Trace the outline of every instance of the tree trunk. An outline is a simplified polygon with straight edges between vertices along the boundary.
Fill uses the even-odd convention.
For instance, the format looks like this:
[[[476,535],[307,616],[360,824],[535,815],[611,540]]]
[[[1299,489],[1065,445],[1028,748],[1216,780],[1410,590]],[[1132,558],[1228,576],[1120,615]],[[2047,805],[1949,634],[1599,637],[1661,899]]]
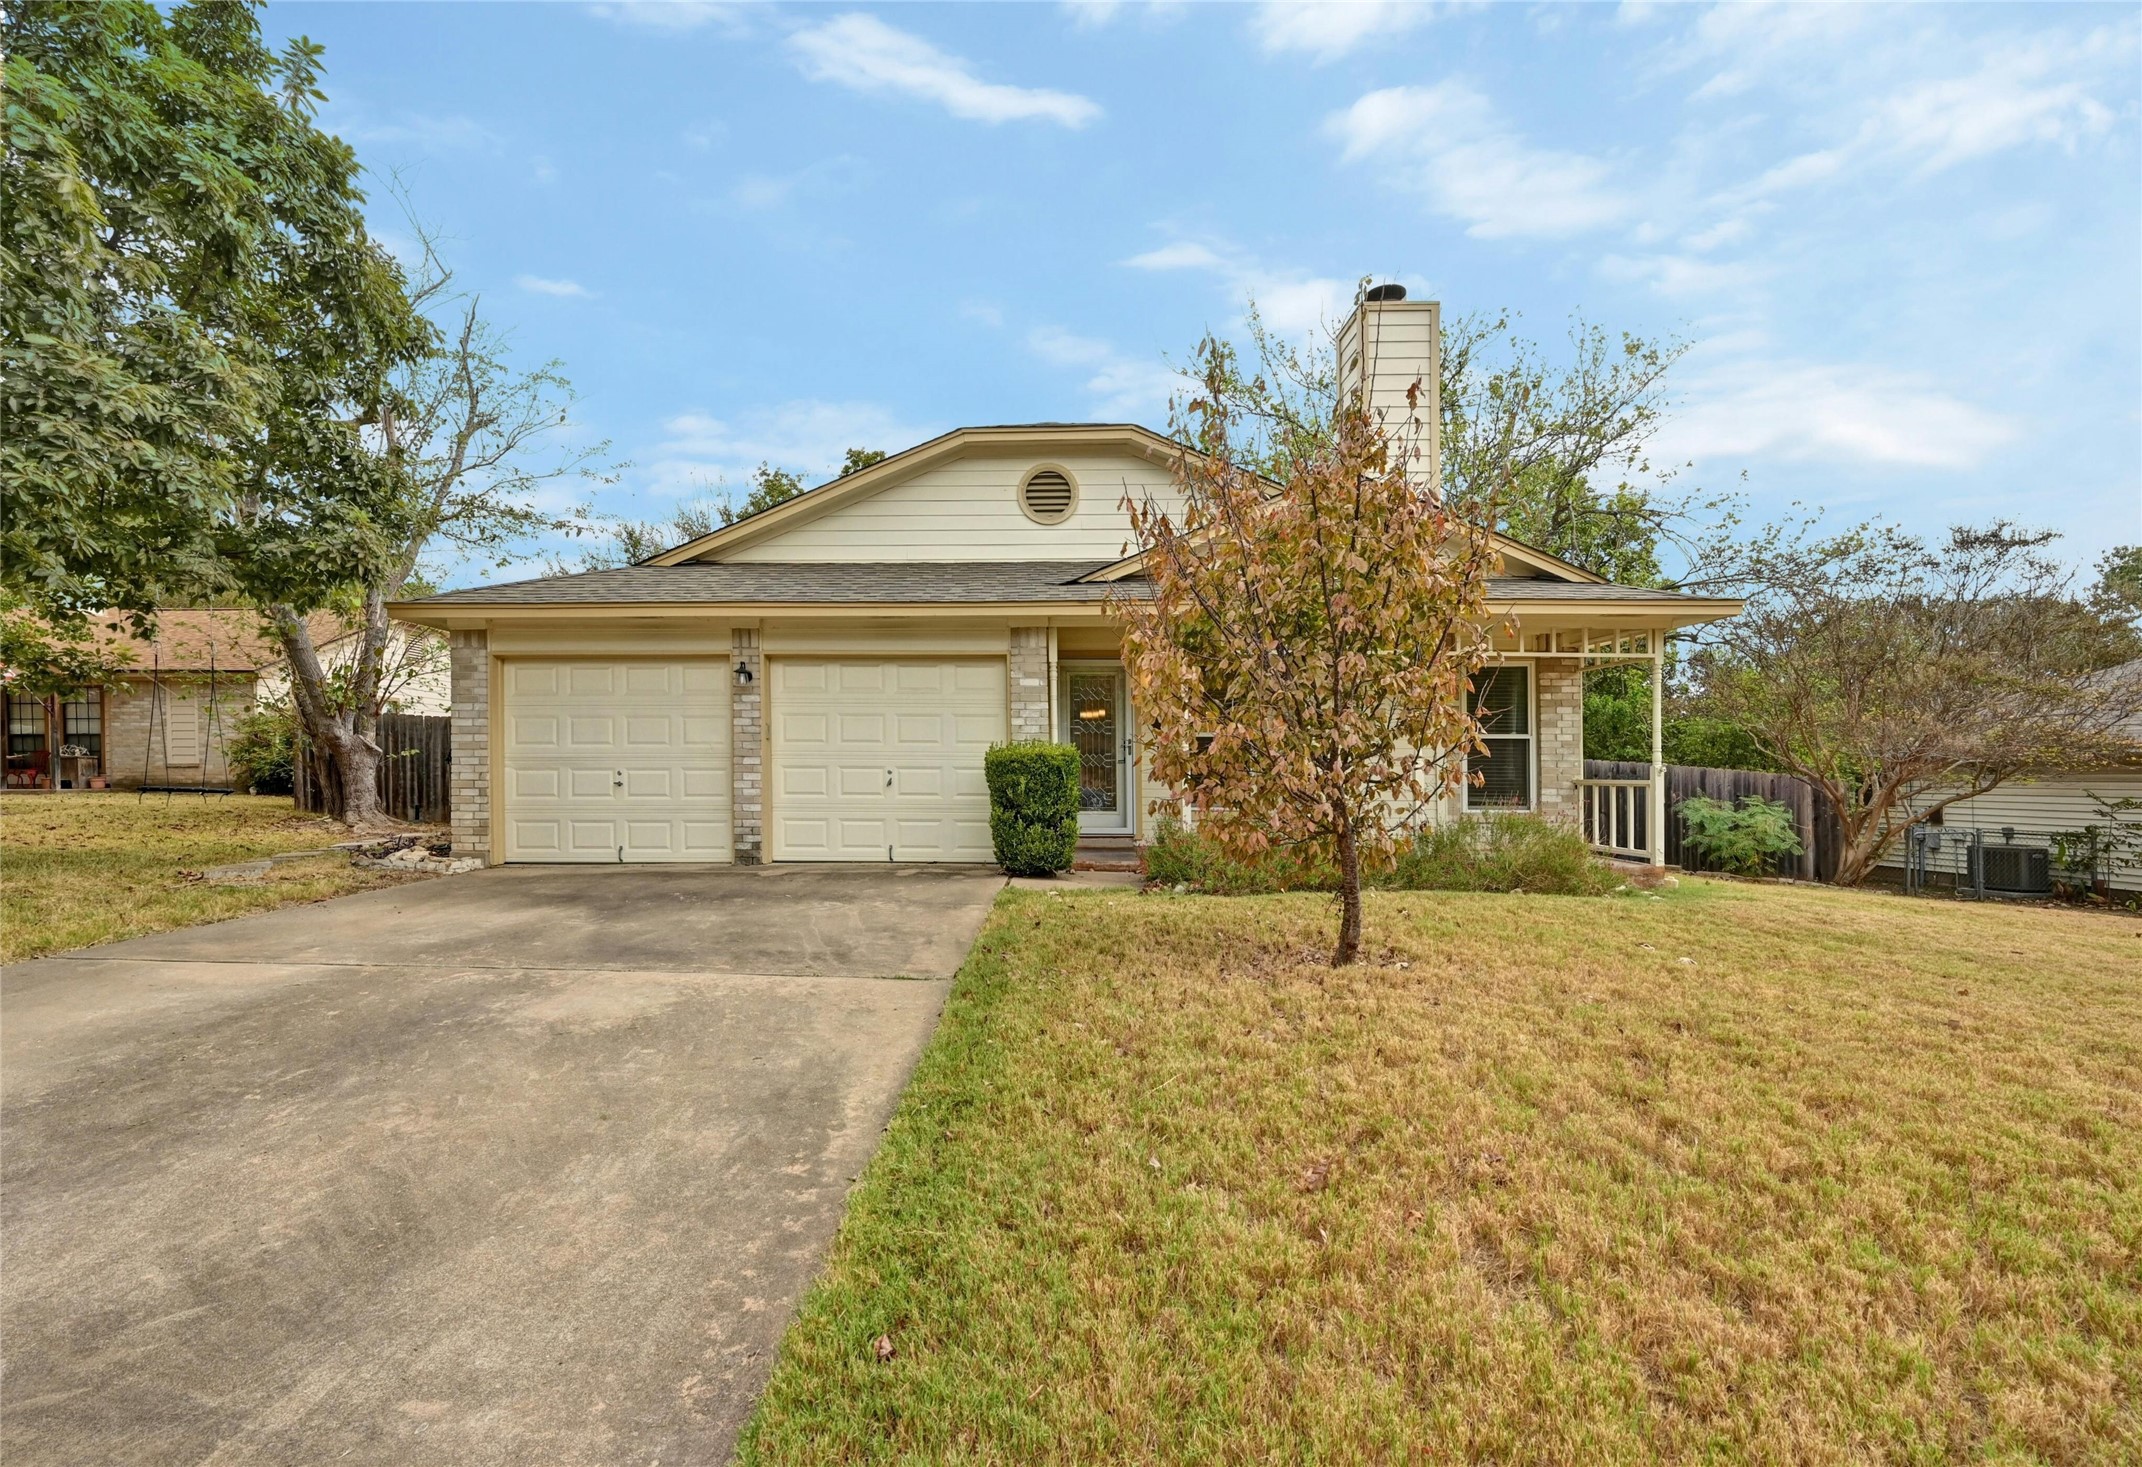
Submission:
[[[368,713],[363,706],[339,707],[304,620],[289,606],[275,606],[269,613],[289,665],[291,692],[328,812],[353,831],[373,828],[382,823],[377,784],[380,748],[370,736]]]
[[[1338,839],[1341,881],[1341,915],[1337,941],[1331,963],[1334,968],[1346,966],[1358,961],[1362,924],[1361,877],[1359,847],[1354,833],[1350,826],[1341,830]]]

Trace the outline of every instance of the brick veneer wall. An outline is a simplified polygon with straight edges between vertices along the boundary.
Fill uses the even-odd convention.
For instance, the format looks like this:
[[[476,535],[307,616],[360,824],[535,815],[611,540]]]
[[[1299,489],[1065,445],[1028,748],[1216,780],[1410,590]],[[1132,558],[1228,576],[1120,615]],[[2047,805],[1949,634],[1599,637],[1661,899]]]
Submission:
[[[1045,740],[1051,738],[1048,639],[1048,629],[1044,627],[1014,627],[1010,631],[1009,670],[1010,737],[1014,740]]]
[[[1583,777],[1584,765],[1582,723],[1583,674],[1574,660],[1542,660],[1535,663],[1537,730],[1538,789],[1537,808],[1542,817],[1573,823],[1582,817],[1576,781]]]
[[[732,757],[732,845],[734,862],[741,865],[759,865],[765,858],[764,833],[764,685],[765,671],[759,632],[754,628],[732,628],[732,649],[735,661],[750,672],[750,681],[732,688]]]
[[[492,799],[490,757],[490,661],[486,631],[455,630],[449,634],[451,684],[449,797],[452,844],[456,855],[490,859]]]
[[[165,696],[190,700],[198,707],[200,757],[190,764],[165,764],[165,735],[153,716],[152,682],[148,678],[127,679],[106,688],[100,770],[114,787],[135,788],[144,783],[228,787],[231,777],[225,754],[243,719],[255,709],[255,677],[249,673],[219,675],[215,692],[215,720],[210,719],[208,679],[205,674],[163,674]],[[61,741],[55,730],[53,747]]]

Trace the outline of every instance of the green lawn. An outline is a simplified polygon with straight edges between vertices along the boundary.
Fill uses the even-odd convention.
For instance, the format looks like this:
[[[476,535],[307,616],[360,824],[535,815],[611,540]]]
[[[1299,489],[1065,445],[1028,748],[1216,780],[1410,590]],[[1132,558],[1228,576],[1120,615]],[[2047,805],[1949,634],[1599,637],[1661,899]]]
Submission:
[[[13,961],[419,878],[355,868],[343,854],[278,865],[259,885],[222,886],[189,879],[188,873],[275,853],[323,847],[349,837],[339,824],[296,813],[289,798],[174,796],[88,793],[0,795],[0,961]]]
[[[1657,900],[1376,894],[1369,906],[1370,965],[1338,973],[1320,965],[1332,923],[1327,899],[1007,893],[981,938],[816,1286],[803,1305],[741,1452],[744,1463],[2142,1461],[2142,924],[2121,916],[1699,881]]]

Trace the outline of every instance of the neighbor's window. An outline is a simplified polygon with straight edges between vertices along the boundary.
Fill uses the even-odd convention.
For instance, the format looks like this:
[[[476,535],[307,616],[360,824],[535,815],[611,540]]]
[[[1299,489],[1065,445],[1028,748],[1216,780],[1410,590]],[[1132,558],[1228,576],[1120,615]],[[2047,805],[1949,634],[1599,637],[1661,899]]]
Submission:
[[[42,751],[46,746],[46,705],[42,699],[34,696],[12,693],[7,695],[6,710],[7,753],[12,756]]]
[[[1466,807],[1475,810],[1526,810],[1532,807],[1533,738],[1530,721],[1529,668],[1507,666],[1484,670],[1475,677],[1475,711],[1481,723],[1488,752],[1469,756]],[[1474,785],[1469,776],[1479,775],[1482,782]]]
[[[90,756],[101,756],[101,722],[102,706],[100,694],[95,689],[69,694],[63,704],[63,739],[66,744],[86,749]]]

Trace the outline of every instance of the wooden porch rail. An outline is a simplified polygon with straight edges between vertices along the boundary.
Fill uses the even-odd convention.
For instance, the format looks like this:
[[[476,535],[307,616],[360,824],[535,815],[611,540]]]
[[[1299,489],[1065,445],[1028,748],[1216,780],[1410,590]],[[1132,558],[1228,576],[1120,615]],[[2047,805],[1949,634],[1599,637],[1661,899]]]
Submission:
[[[1595,852],[1626,859],[1652,861],[1649,836],[1652,779],[1605,779],[1585,778],[1575,781],[1580,792],[1583,831]]]

